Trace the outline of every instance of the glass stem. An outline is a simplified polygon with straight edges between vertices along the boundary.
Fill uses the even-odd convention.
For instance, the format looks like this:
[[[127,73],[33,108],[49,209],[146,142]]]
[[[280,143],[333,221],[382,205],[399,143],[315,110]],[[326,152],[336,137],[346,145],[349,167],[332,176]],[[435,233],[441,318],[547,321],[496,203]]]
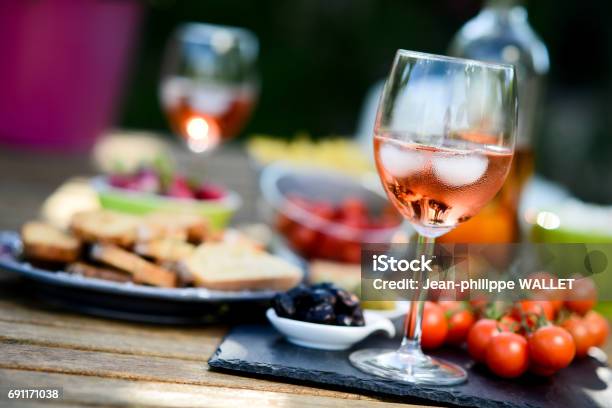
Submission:
[[[398,352],[411,354],[422,353],[421,346],[422,320],[424,307],[427,291],[423,290],[419,290],[415,296],[415,300],[411,300],[405,321],[405,325],[404,336]],[[420,258],[423,254],[426,259],[430,259],[433,253],[435,238],[426,237],[418,234],[417,237],[416,258]],[[418,282],[420,287],[424,284],[425,272],[415,272],[414,277]]]

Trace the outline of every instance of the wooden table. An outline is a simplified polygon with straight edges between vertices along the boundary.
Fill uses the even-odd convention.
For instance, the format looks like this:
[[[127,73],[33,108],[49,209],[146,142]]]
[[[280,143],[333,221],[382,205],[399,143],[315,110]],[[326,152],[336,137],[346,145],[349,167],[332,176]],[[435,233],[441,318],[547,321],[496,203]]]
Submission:
[[[27,285],[13,276],[0,271],[0,388],[63,387],[63,400],[55,402],[62,406],[180,406],[233,407],[283,406],[300,407],[349,406],[353,407],[408,406],[356,394],[232,375],[209,371],[206,362],[221,340],[227,328],[217,326],[193,328],[163,327],[122,322],[84,316],[53,308],[32,298]],[[45,155],[0,150],[0,229],[18,229],[23,222],[36,216],[43,200],[65,180],[75,175],[95,174],[88,156]],[[244,155],[237,150],[227,150],[207,158],[208,178],[213,179],[221,175],[224,182],[244,196],[245,204],[237,216],[238,221],[256,219],[256,178]],[[195,169],[205,160],[186,156],[183,161]],[[14,403],[19,406],[37,406],[43,403],[33,401]],[[0,399],[0,406],[7,406],[8,402]]]

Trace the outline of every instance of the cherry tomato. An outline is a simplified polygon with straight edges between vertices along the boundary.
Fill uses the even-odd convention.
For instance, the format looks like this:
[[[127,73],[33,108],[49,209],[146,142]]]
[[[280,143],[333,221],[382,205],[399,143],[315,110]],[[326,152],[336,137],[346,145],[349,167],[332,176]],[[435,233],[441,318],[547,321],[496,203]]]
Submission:
[[[573,283],[573,288],[568,291],[564,304],[566,308],[581,315],[585,315],[588,311],[592,309],[596,303],[597,297],[597,290],[593,281],[593,280],[587,277],[576,277],[576,279]]]
[[[502,332],[492,337],[487,348],[486,357],[486,362],[489,369],[495,374],[501,377],[508,378],[514,378],[520,376],[526,371],[529,365],[529,356],[527,340],[521,335],[509,332]]]
[[[528,317],[531,315],[541,316],[543,315],[546,319],[550,321],[554,318],[554,310],[552,305],[550,301],[540,300],[523,300],[516,303],[513,310],[513,315],[517,320],[521,321],[523,316]]]
[[[421,346],[425,349],[434,349],[440,347],[445,341],[448,331],[448,326],[444,311],[440,306],[435,303],[427,301],[425,302],[422,323]]]
[[[353,263],[357,264],[361,262],[361,244],[357,242],[346,242],[342,244],[342,254],[341,256],[343,261],[349,263]]]
[[[565,301],[564,304],[568,309],[581,315],[585,314],[592,309],[596,302],[596,300],[572,300],[570,301]]]
[[[594,311],[589,311],[585,316],[584,321],[592,337],[594,346],[601,346],[605,343],[610,332],[610,327],[608,321],[600,314]]]
[[[365,204],[361,199],[357,198],[347,198],[341,203],[340,210],[343,216],[347,218],[355,217],[359,218],[363,217],[367,219],[368,215],[367,208]]]
[[[463,302],[455,300],[439,300],[441,301],[437,301],[438,305],[442,307],[445,313],[447,313],[447,316],[452,313],[459,311],[464,308],[464,306]]]
[[[549,289],[533,289],[534,298],[544,300],[550,301],[555,315],[562,308],[563,304],[562,296],[558,293],[553,290]],[[547,283],[552,281],[552,283],[556,283],[558,278],[549,273],[544,271],[540,271],[529,275],[529,279],[535,279],[543,281]]]
[[[573,338],[576,350],[575,353],[576,357],[581,358],[586,356],[590,347],[595,346],[593,337],[590,333],[587,325],[582,319],[577,316],[572,316],[564,321],[561,326],[568,331]]]
[[[320,202],[313,206],[311,210],[312,213],[323,220],[327,220],[329,221],[334,219],[336,212],[334,208],[331,204],[324,202]]]
[[[289,240],[294,249],[304,256],[308,257],[312,256],[316,243],[317,243],[319,234],[317,232],[310,228],[296,224],[292,230]]]
[[[549,301],[553,308],[554,316],[556,317],[561,309],[563,308],[563,304],[564,304],[563,300],[559,299],[550,299]]]
[[[488,303],[488,301],[484,299],[473,299],[469,301],[470,305],[475,311],[480,312],[484,311]]]
[[[401,219],[399,218],[397,213],[393,213],[395,214],[383,214],[379,219],[376,226],[378,228],[391,228],[397,226],[401,223]]]
[[[469,303],[472,308],[476,308],[483,307],[487,305],[489,301],[478,293],[476,293],[469,301]]]
[[[545,376],[547,377],[552,375],[556,373],[556,371],[548,368],[542,367],[532,363],[530,363],[529,370],[531,372],[536,375],[541,376]]]
[[[358,235],[360,230],[365,229],[369,227],[369,221],[366,215],[360,215],[356,214],[356,215],[349,214],[340,220],[342,224],[355,230],[354,235]]]
[[[279,213],[279,214],[276,221],[276,228],[282,233],[286,235],[289,235],[295,223],[292,219],[281,213]]]
[[[321,238],[319,242],[316,247],[316,256],[320,258],[327,259],[340,260],[342,256],[342,248],[343,242],[333,236],[326,234],[321,234]]]
[[[486,359],[486,350],[492,337],[496,336],[499,333],[498,322],[491,319],[480,319],[471,328],[468,334],[467,338],[468,352],[473,359],[478,362],[484,362]]]
[[[499,326],[502,330],[503,331],[516,332],[514,333],[521,331],[521,328],[520,321],[518,320],[514,317],[510,315],[505,315],[500,318],[499,322]]]
[[[465,341],[471,328],[475,322],[474,314],[470,311],[465,309],[452,313],[448,321],[448,333],[446,339],[446,343],[454,345],[460,345]]]
[[[576,353],[576,347],[573,339],[570,333],[566,330],[558,326],[551,325],[538,328],[529,338],[529,354],[534,364],[543,368],[553,370],[559,370],[570,364]]]

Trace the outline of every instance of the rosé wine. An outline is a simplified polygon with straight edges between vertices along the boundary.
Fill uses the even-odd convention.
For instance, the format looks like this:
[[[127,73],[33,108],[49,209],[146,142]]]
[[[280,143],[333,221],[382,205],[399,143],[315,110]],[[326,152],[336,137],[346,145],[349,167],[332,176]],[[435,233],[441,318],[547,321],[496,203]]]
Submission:
[[[199,152],[213,149],[219,144],[236,136],[245,124],[251,113],[255,103],[256,93],[253,89],[227,86],[198,84],[194,81],[184,78],[169,78],[162,83],[162,104],[169,120],[173,131],[184,138],[192,150]]]
[[[374,146],[376,165],[385,189],[393,204],[413,225],[419,233],[427,232],[429,236],[440,236],[475,215],[500,189],[508,173],[512,159],[511,149],[486,144],[474,143],[473,135],[468,138],[446,139],[443,146],[431,146],[401,141],[409,139],[409,135],[393,134],[379,134],[374,137]]]

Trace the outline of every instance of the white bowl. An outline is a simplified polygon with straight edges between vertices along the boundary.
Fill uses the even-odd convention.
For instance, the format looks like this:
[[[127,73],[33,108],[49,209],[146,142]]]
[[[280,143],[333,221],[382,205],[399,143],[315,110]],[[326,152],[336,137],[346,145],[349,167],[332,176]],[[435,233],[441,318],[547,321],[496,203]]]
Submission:
[[[365,325],[360,327],[351,327],[320,324],[279,317],[273,308],[269,308],[265,314],[270,322],[278,331],[284,335],[289,342],[303,347],[328,350],[344,350],[364,339],[374,332],[382,331],[391,339],[395,334],[395,327],[389,319],[378,314],[376,312],[364,311]]]

